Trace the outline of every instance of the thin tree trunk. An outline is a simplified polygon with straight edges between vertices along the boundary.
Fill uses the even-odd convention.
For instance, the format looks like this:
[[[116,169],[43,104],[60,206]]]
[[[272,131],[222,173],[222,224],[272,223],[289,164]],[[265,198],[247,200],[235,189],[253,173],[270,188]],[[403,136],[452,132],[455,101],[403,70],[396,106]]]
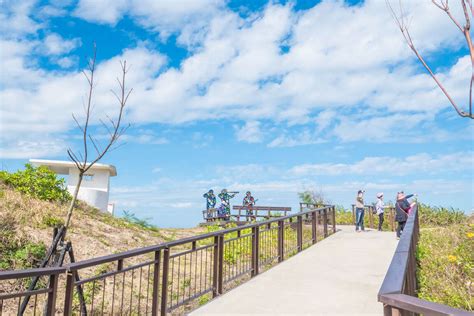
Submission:
[[[67,231],[67,229],[69,226],[71,218],[75,203],[76,203],[79,191],[83,178],[83,172],[80,171],[79,174],[78,181],[77,181],[73,196],[70,205],[68,209],[67,218],[65,225],[65,231],[66,229],[65,235]]]

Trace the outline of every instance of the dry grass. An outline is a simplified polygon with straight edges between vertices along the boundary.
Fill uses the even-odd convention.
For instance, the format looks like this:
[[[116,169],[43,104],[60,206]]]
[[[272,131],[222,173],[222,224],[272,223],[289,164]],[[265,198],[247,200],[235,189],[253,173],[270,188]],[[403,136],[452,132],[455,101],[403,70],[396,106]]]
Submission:
[[[148,229],[102,212],[81,202],[73,215],[72,224],[68,232],[67,239],[71,240],[77,261],[124,251],[140,247],[157,244],[171,240],[192,236],[203,233],[204,229],[200,227],[185,229]],[[66,205],[39,200],[22,194],[0,183],[0,219],[10,215],[16,223],[17,235],[24,236],[33,242],[41,242],[48,246],[51,242],[52,232],[51,222],[60,221],[66,217]]]

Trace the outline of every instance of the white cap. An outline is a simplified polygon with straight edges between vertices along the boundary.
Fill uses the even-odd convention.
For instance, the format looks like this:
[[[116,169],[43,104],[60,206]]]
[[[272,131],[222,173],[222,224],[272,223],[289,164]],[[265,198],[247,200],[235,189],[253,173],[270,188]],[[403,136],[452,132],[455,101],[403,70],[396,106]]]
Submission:
[[[379,192],[381,193],[377,193],[377,198],[380,198],[384,195],[383,192]]]

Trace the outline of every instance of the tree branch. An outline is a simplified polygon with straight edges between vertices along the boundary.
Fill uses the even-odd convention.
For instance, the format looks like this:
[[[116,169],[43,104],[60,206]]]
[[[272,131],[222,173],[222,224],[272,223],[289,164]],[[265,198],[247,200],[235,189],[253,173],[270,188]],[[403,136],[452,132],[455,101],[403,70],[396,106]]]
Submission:
[[[432,0],[432,3],[442,10],[446,12],[451,19],[465,36],[470,52],[473,71],[471,78],[471,81],[469,97],[469,113],[462,111],[432,70],[419,52],[414,43],[405,20],[405,15],[400,1],[400,12],[398,15],[391,5],[390,0],[386,0],[387,7],[389,8],[390,12],[402,34],[407,44],[412,51],[423,66],[428,72],[439,88],[446,97],[459,116],[474,119],[472,112],[472,86],[474,79],[474,50],[472,46],[471,38],[469,33],[469,29],[463,28],[451,14],[449,9],[448,0],[437,2],[436,0]],[[470,23],[468,20],[465,25],[470,28]],[[464,6],[465,5],[464,0],[461,0]],[[465,12],[467,12],[466,8]]]

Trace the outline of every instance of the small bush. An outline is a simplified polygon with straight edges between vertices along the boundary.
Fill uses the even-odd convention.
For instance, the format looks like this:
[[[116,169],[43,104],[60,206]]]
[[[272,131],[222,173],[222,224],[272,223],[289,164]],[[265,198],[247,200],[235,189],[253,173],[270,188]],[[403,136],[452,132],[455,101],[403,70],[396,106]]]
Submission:
[[[46,246],[42,243],[35,243],[30,241],[24,237],[18,235],[16,231],[16,223],[13,217],[8,215],[0,216],[0,270],[23,269],[36,267],[38,263],[42,260],[46,252]]]
[[[474,228],[473,224],[462,223],[449,226],[432,228],[425,228],[421,230],[420,239],[417,249],[417,256],[419,267],[417,274],[419,285],[419,289],[418,296],[423,299],[447,305],[472,311],[474,308],[474,299],[472,295],[474,288]]]
[[[58,178],[56,174],[47,168],[42,166],[37,168],[32,166],[31,164],[25,164],[25,170],[19,170],[13,174],[6,171],[0,171],[0,180],[3,180],[6,184],[10,185],[15,189],[25,194],[42,200],[53,201],[66,202],[70,200],[71,196],[66,188],[64,179]]]
[[[64,225],[64,220],[55,216],[50,214],[46,214],[42,219],[42,224],[48,227],[56,227],[58,228]]]
[[[142,219],[138,218],[135,214],[129,211],[124,210],[123,213],[123,219],[128,222],[143,228],[151,230],[158,231],[158,228],[154,225],[150,223],[151,218],[146,218]]]
[[[462,223],[466,221],[467,217],[463,211],[454,208],[436,207],[420,203],[419,206],[419,216],[420,224],[426,226],[443,226]]]

